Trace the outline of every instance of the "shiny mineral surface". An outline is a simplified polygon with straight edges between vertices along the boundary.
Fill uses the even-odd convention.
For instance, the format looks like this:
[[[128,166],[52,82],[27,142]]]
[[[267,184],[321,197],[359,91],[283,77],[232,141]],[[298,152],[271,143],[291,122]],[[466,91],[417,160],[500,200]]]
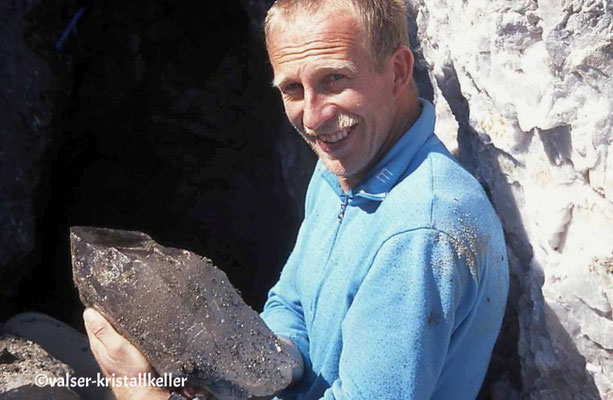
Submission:
[[[236,289],[230,284],[225,273],[214,266],[210,260],[185,250],[161,246],[144,233],[91,227],[72,227],[70,231],[73,277],[83,303],[100,311],[116,329],[143,353],[159,374],[170,373],[174,376],[187,377],[190,383],[204,386],[219,399],[243,399],[253,396],[268,396],[287,386],[291,379],[292,362],[276,337],[266,326],[257,313],[244,303]]]

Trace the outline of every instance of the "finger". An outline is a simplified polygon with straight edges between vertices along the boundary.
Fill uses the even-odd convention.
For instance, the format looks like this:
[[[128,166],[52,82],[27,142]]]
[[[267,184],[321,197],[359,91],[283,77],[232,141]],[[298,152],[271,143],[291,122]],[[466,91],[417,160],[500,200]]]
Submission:
[[[99,364],[107,364],[111,363],[116,367],[125,368],[126,366],[130,370],[145,372],[156,372],[143,354],[126,339],[118,333],[106,319],[99,313],[92,309],[86,309],[84,313],[84,319],[86,322],[86,330],[90,339],[90,345],[95,356]]]
[[[93,332],[100,332],[100,330],[105,328],[101,327],[92,326],[86,322],[86,333],[88,337],[89,341],[89,346],[91,351],[101,370],[105,376],[110,376],[105,367],[108,362],[110,357],[107,353],[107,349],[97,336]],[[84,320],[88,320],[84,314]]]
[[[87,330],[86,330],[89,341],[90,349],[94,355],[97,360],[99,361],[101,356],[106,356],[107,351],[105,347],[102,343],[94,334]]]
[[[92,308],[87,308],[83,314],[86,330],[96,338],[106,347],[111,344],[116,343],[121,337],[104,317]]]
[[[85,310],[83,317],[84,317],[87,334],[90,339],[90,346],[96,359],[101,366],[106,365],[110,362],[115,363],[121,362],[121,359],[124,358],[126,352],[132,354],[130,346],[122,336],[118,334],[109,322],[95,310],[89,308]],[[142,360],[139,357],[137,360],[142,364]],[[138,357],[140,354],[133,356]]]
[[[192,384],[188,382],[183,388],[182,391],[183,396],[187,397],[188,398],[200,398],[207,399],[209,395],[209,392],[203,387]]]

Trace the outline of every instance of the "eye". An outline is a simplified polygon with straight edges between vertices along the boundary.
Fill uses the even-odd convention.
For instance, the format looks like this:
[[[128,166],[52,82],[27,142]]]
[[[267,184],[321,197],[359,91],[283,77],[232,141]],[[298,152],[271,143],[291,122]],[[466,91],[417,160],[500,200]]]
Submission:
[[[295,93],[301,90],[302,89],[302,85],[296,82],[292,82],[285,85],[281,87],[281,91],[285,94],[290,94]]]
[[[340,82],[344,82],[344,81],[347,77],[346,75],[339,73],[331,73],[325,77],[324,82],[325,86],[330,90],[336,91],[341,89],[343,88],[341,87],[345,85]]]

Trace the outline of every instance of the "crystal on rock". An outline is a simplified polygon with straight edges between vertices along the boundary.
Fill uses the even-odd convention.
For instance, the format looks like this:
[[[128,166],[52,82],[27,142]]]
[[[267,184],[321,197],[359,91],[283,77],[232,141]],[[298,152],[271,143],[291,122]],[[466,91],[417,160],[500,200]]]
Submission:
[[[142,352],[160,375],[167,373],[175,377],[187,377],[188,382],[205,387],[218,399],[243,399],[253,396],[268,396],[287,386],[291,380],[292,360],[277,338],[267,327],[256,312],[246,305],[235,288],[230,284],[225,273],[214,266],[210,260],[185,250],[163,247],[141,232],[88,227],[72,227],[70,231],[73,277],[83,303],[98,310],[110,321],[117,330]]]

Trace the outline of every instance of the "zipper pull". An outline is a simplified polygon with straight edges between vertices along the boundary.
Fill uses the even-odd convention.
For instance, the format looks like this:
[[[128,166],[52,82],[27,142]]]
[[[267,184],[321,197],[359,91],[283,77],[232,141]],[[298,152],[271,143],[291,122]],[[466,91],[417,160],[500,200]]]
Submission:
[[[345,197],[344,201],[342,202],[341,203],[341,207],[338,215],[338,219],[339,223],[341,223],[345,212],[348,201],[348,197]]]

